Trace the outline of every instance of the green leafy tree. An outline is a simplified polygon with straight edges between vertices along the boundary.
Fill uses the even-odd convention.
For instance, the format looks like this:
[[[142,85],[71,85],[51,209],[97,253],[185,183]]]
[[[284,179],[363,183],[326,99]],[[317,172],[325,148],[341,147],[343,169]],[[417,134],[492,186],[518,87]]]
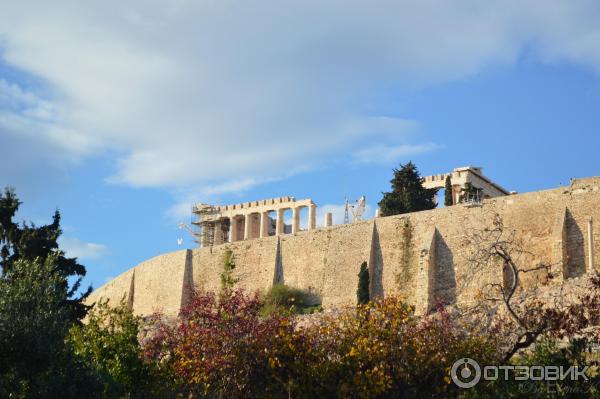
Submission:
[[[131,310],[125,304],[123,300],[119,306],[112,308],[106,301],[97,303],[88,316],[85,324],[75,326],[71,328],[68,341],[75,356],[90,367],[101,382],[103,396],[109,398],[142,398],[153,397],[159,394],[160,377],[153,366],[144,360],[143,352],[138,340],[141,318],[134,316]]]
[[[7,187],[0,196],[0,265],[4,274],[10,270],[19,259],[31,260],[40,259],[42,264],[48,257],[52,256],[58,278],[55,283],[67,291],[67,295],[63,302],[64,306],[69,309],[71,321],[77,321],[84,317],[88,308],[83,302],[91,291],[91,286],[84,293],[79,293],[81,282],[86,273],[85,267],[77,262],[77,258],[67,258],[64,252],[60,249],[57,241],[62,232],[60,225],[60,214],[58,210],[54,213],[52,223],[41,226],[36,226],[32,223],[25,223],[19,224],[14,221],[15,215],[21,204],[13,189]],[[28,264],[35,266],[39,262],[31,262]]]
[[[453,201],[453,197],[451,179],[450,175],[448,175],[445,180],[444,206],[450,206],[454,205]]]
[[[366,260],[361,264],[358,276],[359,280],[358,284],[357,295],[357,304],[362,305],[367,304],[370,300],[370,295],[369,290],[370,280],[369,273]]]
[[[381,216],[388,216],[431,209],[436,207],[435,197],[438,191],[438,188],[428,189],[422,186],[423,181],[416,166],[411,162],[405,165],[400,165],[400,169],[393,169],[394,177],[390,182],[392,191],[383,193],[383,197],[379,204],[381,211]]]
[[[50,254],[43,260],[39,258],[14,260],[0,277],[0,397],[26,398],[83,397],[94,397],[94,393],[97,388],[93,375],[86,367],[74,358],[65,343],[65,339],[73,323],[71,309],[65,305],[68,295],[68,289],[63,283],[64,277],[58,268],[59,263],[57,254]]]

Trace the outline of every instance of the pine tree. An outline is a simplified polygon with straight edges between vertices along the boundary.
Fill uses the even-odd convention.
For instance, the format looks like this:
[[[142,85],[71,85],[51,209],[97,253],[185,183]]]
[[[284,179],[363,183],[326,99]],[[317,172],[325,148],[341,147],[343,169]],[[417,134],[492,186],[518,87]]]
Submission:
[[[83,302],[91,292],[91,287],[81,294],[78,293],[82,279],[86,273],[85,267],[77,262],[77,258],[66,258],[64,251],[60,250],[57,240],[62,233],[60,226],[60,211],[55,211],[52,222],[48,225],[36,226],[32,223],[17,224],[13,220],[21,204],[12,188],[7,187],[0,196],[0,265],[2,269],[2,273],[6,273],[14,267],[15,262],[22,260],[33,261],[38,259],[43,263],[48,257],[52,256],[56,265],[56,271],[61,277],[59,284],[67,293],[64,303],[70,309],[71,321],[78,321],[86,315],[88,308]]]
[[[453,201],[453,197],[451,179],[450,175],[448,175],[445,180],[444,206],[451,206],[454,204]]]
[[[369,291],[370,279],[369,273],[366,261],[361,264],[359,273],[358,274],[359,279],[357,293],[357,303],[360,305],[368,303],[370,300],[370,295]]]
[[[381,216],[388,216],[431,209],[436,207],[435,198],[438,192],[438,188],[427,189],[422,186],[423,181],[416,166],[411,162],[405,165],[400,165],[400,169],[393,169],[394,177],[390,182],[392,191],[383,193],[383,197],[379,204]]]

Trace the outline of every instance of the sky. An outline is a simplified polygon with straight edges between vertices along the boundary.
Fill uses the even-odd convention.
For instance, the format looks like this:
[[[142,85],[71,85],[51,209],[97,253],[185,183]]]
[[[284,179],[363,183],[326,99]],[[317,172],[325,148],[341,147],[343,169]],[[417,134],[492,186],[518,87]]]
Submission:
[[[180,222],[190,223],[192,203],[228,204],[287,195],[313,199],[319,207],[319,223],[325,210],[334,212],[334,222],[342,223],[344,197],[354,200],[366,195],[368,217],[372,217],[383,192],[388,190],[393,168],[412,160],[424,176],[468,165],[482,166],[486,175],[509,190],[524,192],[566,185],[572,177],[600,176],[600,1],[484,1],[272,1],[63,1],[45,2],[0,0],[0,186],[13,186],[23,203],[17,218],[40,224],[49,222],[55,208],[63,213],[61,247],[87,267],[86,284],[98,287],[141,261],[162,253],[195,246],[188,234],[177,227]]]

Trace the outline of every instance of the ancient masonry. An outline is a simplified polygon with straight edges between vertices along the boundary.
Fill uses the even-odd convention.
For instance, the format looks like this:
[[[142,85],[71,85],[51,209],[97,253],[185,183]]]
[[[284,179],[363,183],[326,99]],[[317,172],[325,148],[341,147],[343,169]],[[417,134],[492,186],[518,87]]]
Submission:
[[[472,302],[480,289],[488,282],[502,282],[502,271],[498,268],[475,272],[468,259],[469,245],[464,240],[472,231],[490,226],[495,214],[501,216],[507,229],[526,245],[528,253],[519,260],[525,265],[535,265],[541,262],[552,264],[559,277],[546,282],[546,273],[527,274],[524,284],[552,284],[563,279],[577,278],[588,273],[597,273],[594,255],[598,253],[600,242],[594,221],[600,220],[600,177],[572,179],[571,185],[544,191],[509,195],[504,189],[485,178],[478,185],[489,198],[478,203],[460,204],[438,209],[318,228],[314,224],[316,208],[311,200],[296,201],[288,197],[224,207],[213,207],[214,245],[162,254],[139,264],[93,292],[89,299],[89,303],[105,298],[115,303],[124,298],[136,314],[147,315],[158,310],[174,316],[189,298],[192,289],[219,291],[223,252],[230,248],[234,255],[239,286],[249,290],[267,290],[273,283],[282,283],[307,290],[326,308],[355,304],[359,266],[364,261],[368,262],[371,279],[371,293],[375,298],[395,293],[417,307],[417,312],[425,312],[439,302],[463,304]],[[287,235],[280,209],[291,208],[299,215],[299,207],[309,207],[309,215],[305,230],[301,231],[295,215]],[[479,168],[458,168],[450,175],[454,186],[483,177]],[[445,175],[425,178],[424,185],[444,185]],[[268,211],[275,211],[275,219],[268,216]]]

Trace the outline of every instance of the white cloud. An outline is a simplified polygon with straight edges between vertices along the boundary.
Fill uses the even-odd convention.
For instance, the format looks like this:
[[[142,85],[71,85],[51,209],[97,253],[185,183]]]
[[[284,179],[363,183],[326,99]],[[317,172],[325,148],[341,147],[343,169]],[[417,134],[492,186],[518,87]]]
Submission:
[[[72,2],[5,2],[0,15],[0,44],[2,61],[43,81],[43,88],[5,79],[0,81],[0,141],[27,148],[33,155],[52,148],[44,162],[71,161],[109,149],[121,154],[111,181],[138,187],[199,187],[216,195],[269,181],[299,167],[318,165],[333,157],[355,154],[359,162],[370,162],[377,157],[388,160],[426,150],[434,144],[419,143],[418,122],[386,111],[381,94],[390,87],[413,88],[468,77],[490,66],[514,64],[524,52],[536,61],[552,63],[572,62],[600,73],[600,3],[593,1],[566,2],[562,1],[383,1],[376,4],[342,0],[326,2],[188,2],[107,1],[75,6]]]
[[[77,238],[71,237],[61,236],[58,241],[60,247],[68,257],[75,257],[81,260],[93,260],[101,258],[109,254],[109,250],[107,246],[97,243],[85,242]]]

